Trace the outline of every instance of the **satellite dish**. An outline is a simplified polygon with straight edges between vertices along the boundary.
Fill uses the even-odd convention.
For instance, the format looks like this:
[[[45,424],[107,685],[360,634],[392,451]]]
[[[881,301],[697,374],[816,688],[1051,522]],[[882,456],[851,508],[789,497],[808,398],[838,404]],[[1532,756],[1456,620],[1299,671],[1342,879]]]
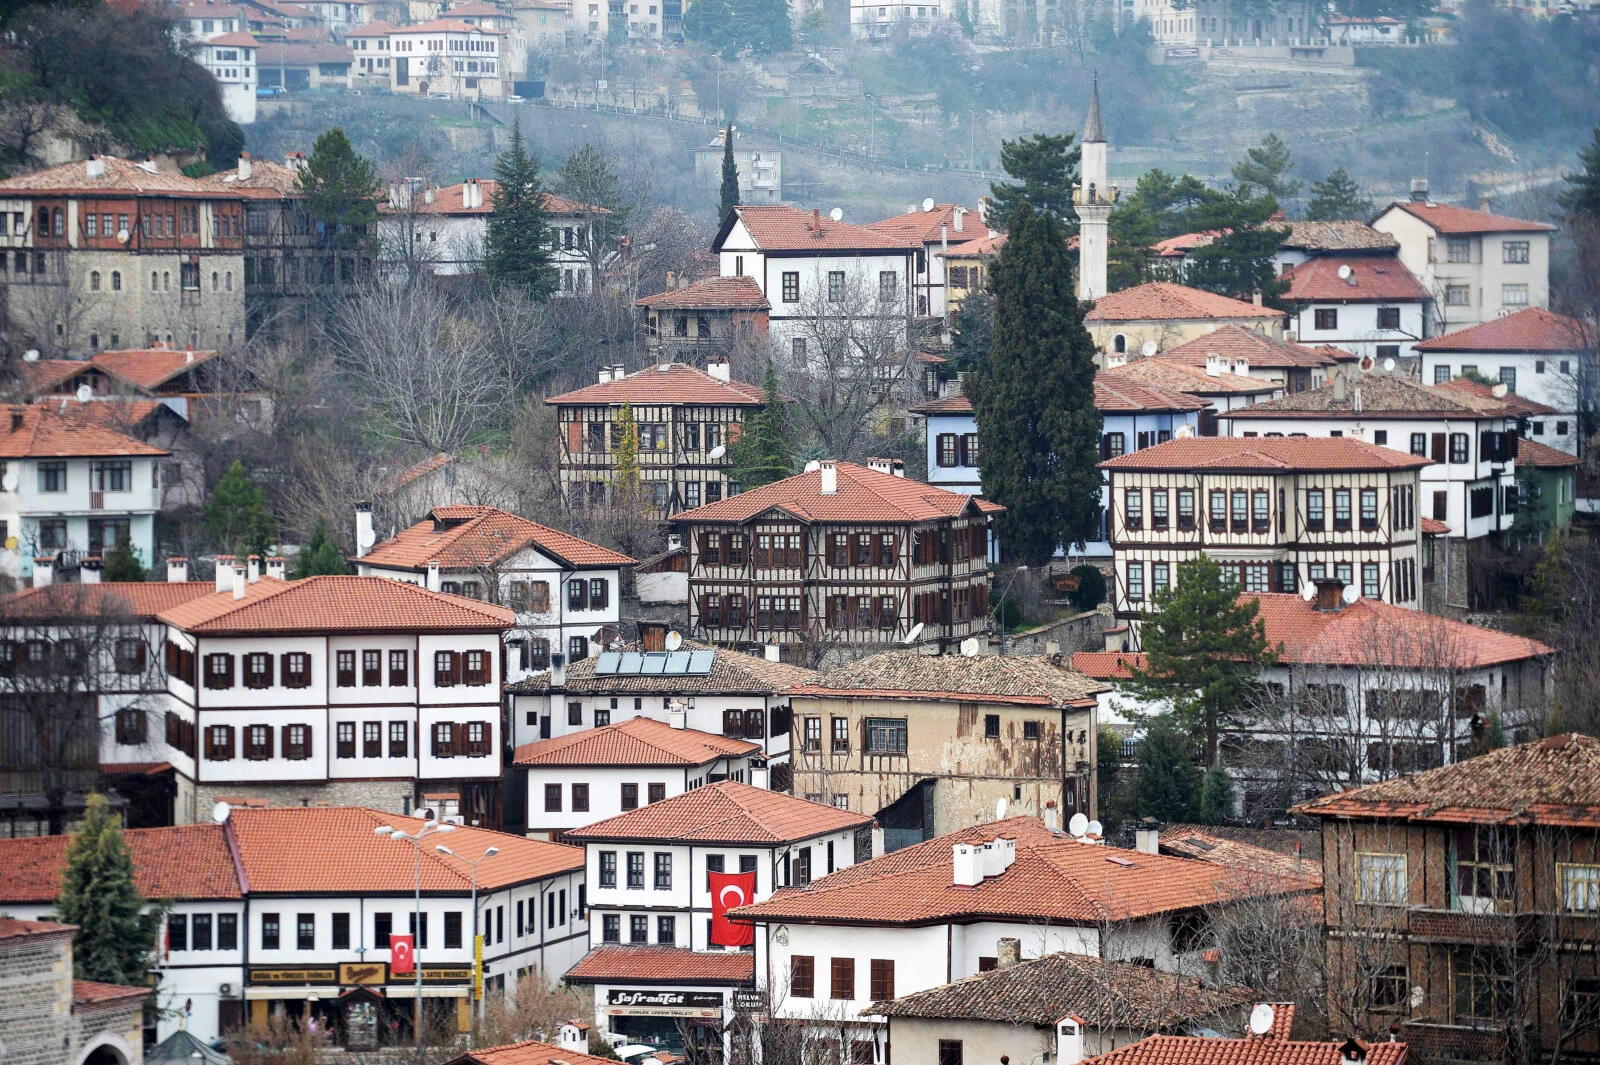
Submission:
[[[11,469],[6,472],[3,478],[0,478],[0,487],[9,492],[16,491],[20,484],[20,471],[16,469]]]
[[[1316,597],[1316,587],[1312,584],[1307,582],[1302,589],[1301,593],[1301,597],[1305,602],[1309,603]]]
[[[923,631],[925,624],[919,622],[909,631],[903,641],[906,645],[914,644]]]
[[[1344,586],[1341,596],[1343,602],[1347,605],[1355,603],[1360,597],[1360,591],[1356,585],[1352,584]]]
[[[1007,800],[1002,796],[997,800],[995,818],[997,820],[1003,820],[1007,812]]]
[[[1147,357],[1152,356],[1159,350],[1159,346],[1154,340],[1147,340],[1141,347],[1141,354]]]
[[[960,654],[964,657],[972,658],[978,656],[981,646],[980,641],[975,637],[969,637],[961,641],[959,646]]]
[[[124,228],[119,230],[116,236],[117,241],[122,244],[127,244],[130,238],[130,234],[128,230]]]
[[[925,212],[931,212],[935,206],[935,200],[931,197],[927,197],[922,202],[922,210]]]
[[[1087,834],[1098,836],[1103,834],[1103,826],[1101,822],[1097,820],[1090,820],[1087,826]]]
[[[368,527],[367,529],[358,530],[357,537],[357,541],[359,546],[364,549],[372,547],[376,541],[376,532]]]
[[[4,546],[8,551],[15,551],[20,543],[17,537],[12,536],[5,539]]]
[[[1502,398],[1508,393],[1509,389],[1506,383],[1502,382],[1492,386],[1491,391],[1492,395],[1497,399]]]
[[[227,822],[231,815],[231,808],[228,802],[222,801],[218,801],[214,806],[211,813],[212,820],[218,824],[223,824]]]
[[[79,403],[87,403],[93,398],[93,389],[89,384],[84,384],[79,386],[76,392],[76,397]]]
[[[1249,1021],[1249,1026],[1252,1033],[1258,1036],[1263,1036],[1270,1032],[1275,1022],[1275,1012],[1271,1005],[1260,1003],[1252,1010]]]
[[[843,218],[843,213],[842,208],[836,207],[830,210],[829,215],[830,219],[835,222],[840,222]]]
[[[1420,985],[1416,985],[1412,987],[1410,994],[1410,1002],[1412,1009],[1419,1009],[1424,1005],[1426,998],[1426,993],[1424,988]]]
[[[24,353],[23,358],[25,362],[37,362],[40,358],[40,352],[36,349],[30,349]]]
[[[726,447],[720,444],[708,450],[708,458],[713,459],[721,459],[726,453]]]
[[[675,630],[667,632],[664,643],[664,645],[667,651],[676,651],[680,649],[683,643],[683,638],[681,634]]]
[[[1385,372],[1393,372],[1397,362],[1392,358],[1386,358],[1382,364],[1382,366]]]
[[[1073,815],[1070,820],[1068,826],[1069,833],[1075,837],[1082,837],[1087,830],[1088,824],[1088,818],[1080,812]]]
[[[1340,279],[1348,281],[1353,276],[1353,269],[1347,264],[1341,264],[1337,272]]]

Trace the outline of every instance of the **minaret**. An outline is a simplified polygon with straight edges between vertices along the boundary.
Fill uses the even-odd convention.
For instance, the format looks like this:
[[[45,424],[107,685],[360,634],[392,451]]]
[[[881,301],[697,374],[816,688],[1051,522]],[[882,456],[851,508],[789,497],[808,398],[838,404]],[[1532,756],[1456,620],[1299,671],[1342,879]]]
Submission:
[[[1096,76],[1081,142],[1081,184],[1074,189],[1073,202],[1079,221],[1079,250],[1078,299],[1093,301],[1107,292],[1107,257],[1109,216],[1117,197],[1117,191],[1109,185],[1107,173],[1107,148],[1099,100]]]

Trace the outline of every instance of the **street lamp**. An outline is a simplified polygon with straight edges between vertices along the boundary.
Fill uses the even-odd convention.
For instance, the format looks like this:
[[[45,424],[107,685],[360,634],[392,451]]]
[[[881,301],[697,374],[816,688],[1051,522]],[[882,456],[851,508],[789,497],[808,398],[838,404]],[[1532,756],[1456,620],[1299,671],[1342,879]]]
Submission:
[[[408,833],[386,825],[374,828],[375,835],[397,841],[410,842],[414,848],[414,902],[412,960],[415,978],[414,1038],[415,1050],[414,1060],[420,1064],[422,1048],[422,969],[418,953],[423,925],[420,907],[420,866],[421,844],[423,838],[430,835],[454,832],[457,826],[451,823],[428,820],[415,833]]]
[[[1013,571],[1010,579],[1005,588],[997,598],[992,612],[1000,633],[1000,656],[1005,656],[1007,628],[1003,616],[1003,606],[1006,596],[1020,574],[1028,571],[1028,565],[1018,565]]]
[[[479,863],[499,853],[499,847],[489,846],[478,859],[470,861],[458,855],[444,844],[435,845],[436,852],[453,857],[469,865],[471,873],[473,967],[473,991],[474,1001],[472,1014],[475,1022],[479,1016],[482,998],[478,991],[478,984],[481,979],[481,947],[479,941],[479,917],[476,904],[477,886],[477,867]],[[475,1031],[469,1033],[469,1046],[470,1048]]]

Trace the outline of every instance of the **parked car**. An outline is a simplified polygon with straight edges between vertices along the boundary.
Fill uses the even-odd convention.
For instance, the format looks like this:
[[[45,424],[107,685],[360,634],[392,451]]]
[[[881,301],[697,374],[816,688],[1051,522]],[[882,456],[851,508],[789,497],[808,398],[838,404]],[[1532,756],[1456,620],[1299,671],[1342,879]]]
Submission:
[[[514,94],[509,94],[504,97],[504,101],[508,103],[521,103],[525,102],[525,98],[522,96]]]
[[[434,93],[429,93],[428,98],[434,100],[448,100],[453,99],[449,93],[441,92],[432,92]]]
[[[285,95],[285,91],[282,86],[274,85],[272,86],[264,86],[257,89],[256,94],[258,98],[273,98]]]

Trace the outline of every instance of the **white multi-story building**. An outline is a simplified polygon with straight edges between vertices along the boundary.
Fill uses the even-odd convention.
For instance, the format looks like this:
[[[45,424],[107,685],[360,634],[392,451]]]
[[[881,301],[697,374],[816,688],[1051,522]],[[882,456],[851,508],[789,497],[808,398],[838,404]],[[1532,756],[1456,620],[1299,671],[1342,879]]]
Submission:
[[[1429,201],[1425,184],[1415,182],[1411,201],[1393,203],[1373,223],[1373,227],[1398,239],[1400,261],[1431,295],[1433,320],[1427,335],[1446,334],[1531,307],[1547,308],[1549,299],[1549,246],[1553,225],[1510,218]]]
[[[1162,361],[1204,370],[1209,374],[1230,373],[1269,382],[1287,394],[1322,385],[1336,360],[1327,351],[1315,350],[1289,340],[1272,339],[1251,328],[1230,324],[1159,352]]]
[[[905,213],[876,222],[866,224],[865,228],[891,238],[906,240],[919,246],[915,259],[915,271],[911,277],[915,317],[946,319],[950,312],[946,289],[946,256],[952,246],[970,240],[979,229],[979,213],[959,204],[934,204],[930,198],[922,206],[910,205]]]
[[[567,840],[585,845],[591,951],[566,974],[567,983],[594,986],[596,1028],[659,1048],[681,1050],[687,1044],[722,1043],[727,1022],[733,1018],[736,989],[757,987],[757,955],[752,950],[711,944],[713,902],[708,873],[755,873],[754,901],[766,900],[778,887],[800,887],[871,855],[870,818],[746,784],[723,780],[567,833]]]
[[[351,88],[381,87],[386,89],[391,85],[393,68],[391,46],[391,35],[397,27],[377,19],[351,31],[346,35],[346,43],[351,51],[352,64],[350,72]]]
[[[581,661],[617,639],[620,629],[621,574],[636,561],[625,555],[493,507],[454,505],[433,508],[428,518],[368,550],[358,547],[357,574],[389,578],[438,592],[501,604],[515,613],[515,626],[505,634],[507,682],[516,682],[550,667],[556,655],[569,664]],[[362,503],[357,512],[358,542],[372,535],[370,507]]]
[[[502,68],[502,32],[473,25],[458,19],[440,18],[431,21],[394,28],[389,36],[393,75],[389,87],[394,93],[455,99],[497,99],[505,94],[504,83],[510,72]]]
[[[1292,330],[1301,345],[1330,345],[1381,365],[1385,360],[1414,357],[1416,343],[1427,335],[1432,296],[1396,256],[1333,255],[1317,257],[1282,271],[1290,286],[1284,298],[1293,308]]]
[[[395,970],[389,935],[414,935],[427,1020],[464,1033],[471,1028],[474,934],[482,935],[485,999],[510,1002],[524,979],[557,980],[588,948],[581,849],[359,807],[260,809],[221,804],[210,823],[126,831],[136,884],[143,896],[169,906],[155,969],[158,1039],[181,1029],[207,1042],[245,1024],[265,1025],[271,1017],[314,1017],[352,1050],[411,1043],[416,977]],[[0,906],[13,914],[43,916],[56,906],[71,836],[0,840]],[[418,865],[411,845],[376,833],[383,826],[413,835],[425,826]]]
[[[349,33],[367,24],[371,16],[367,0],[306,0],[298,6],[319,17],[321,25],[336,39],[342,39]]]
[[[228,117],[240,125],[252,124],[256,118],[256,97],[257,81],[256,64],[257,42],[249,33],[231,32],[209,38],[201,44],[197,60],[217,81]]]

